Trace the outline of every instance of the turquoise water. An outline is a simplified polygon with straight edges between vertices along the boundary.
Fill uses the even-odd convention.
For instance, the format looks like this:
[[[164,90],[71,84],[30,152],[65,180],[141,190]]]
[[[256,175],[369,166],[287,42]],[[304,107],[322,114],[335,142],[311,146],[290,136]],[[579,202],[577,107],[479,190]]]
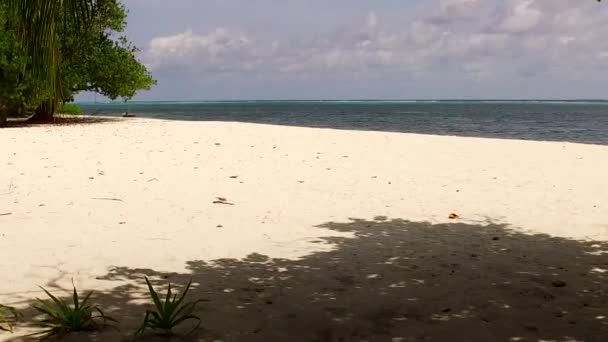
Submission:
[[[608,145],[608,102],[599,100],[555,100],[547,101],[537,100],[515,101],[493,100],[426,100],[348,101],[312,100],[308,101],[211,101],[149,102],[81,103],[83,110],[91,115],[121,115],[127,111],[142,117],[196,121],[228,121],[311,127],[317,127],[356,130],[367,130],[465,136],[576,142]]]

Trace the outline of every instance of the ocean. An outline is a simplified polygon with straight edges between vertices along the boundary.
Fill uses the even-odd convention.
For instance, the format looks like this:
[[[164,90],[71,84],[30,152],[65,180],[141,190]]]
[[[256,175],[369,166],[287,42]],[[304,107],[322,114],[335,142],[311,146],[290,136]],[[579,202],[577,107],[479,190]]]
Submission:
[[[93,115],[118,116],[128,111],[140,117],[192,121],[225,121],[339,129],[418,133],[426,134],[550,141],[561,141],[608,145],[608,101],[488,101],[425,100],[421,101],[220,101],[79,103],[85,113]]]

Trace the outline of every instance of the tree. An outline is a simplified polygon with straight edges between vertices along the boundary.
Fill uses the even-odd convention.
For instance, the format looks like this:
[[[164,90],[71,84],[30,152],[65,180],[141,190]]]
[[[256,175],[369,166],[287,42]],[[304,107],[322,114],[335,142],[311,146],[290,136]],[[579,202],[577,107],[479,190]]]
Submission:
[[[26,60],[10,59],[11,70],[23,71],[14,74],[21,82],[15,82],[6,78],[0,79],[0,97],[16,91],[20,96],[11,95],[21,109],[30,108],[32,103],[36,104],[35,113],[30,120],[44,122],[52,121],[54,112],[57,105],[73,99],[74,95],[81,91],[95,91],[114,99],[121,97],[126,100],[134,96],[138,90],[150,88],[155,82],[145,67],[136,58],[137,49],[123,36],[116,36],[125,30],[127,11],[119,0],[91,0],[92,5],[87,13],[86,21],[82,21],[82,16],[74,16],[66,7],[55,16],[54,41],[55,54],[61,57],[53,62],[53,84],[49,86],[38,86],[47,75],[38,73],[33,59],[37,58],[35,54],[22,54]],[[4,26],[4,33],[0,25],[0,45],[3,39],[8,42],[5,46],[12,44],[12,48],[0,49],[0,72],[9,69],[3,67],[1,58],[13,54],[18,43],[27,44],[27,40],[19,41],[24,20],[14,12],[6,11],[7,17],[20,24]],[[17,89],[16,84],[22,84],[24,89]],[[4,106],[2,112],[6,113],[9,106]],[[6,90],[2,88],[3,83],[7,84]],[[16,111],[13,104],[12,113]],[[20,50],[27,52],[32,50]]]
[[[14,52],[17,45],[17,38],[13,31],[4,30],[0,32],[0,128],[5,125],[11,102],[20,95],[18,84],[20,69],[20,63],[17,54]],[[0,27],[9,27],[9,18],[6,14],[6,8],[0,3]]]
[[[62,89],[60,80],[57,76],[57,72],[60,66],[61,56],[59,48],[57,31],[62,16],[72,18],[72,22],[81,25],[87,25],[96,2],[105,0],[0,0],[1,4],[6,6],[7,16],[15,19],[16,27],[18,34],[18,50],[20,56],[27,58],[27,71],[24,66],[21,71],[22,74],[28,73],[33,80],[38,94],[43,93],[53,94],[55,99],[60,98]]]
[[[68,27],[62,37],[62,53],[64,57],[62,68],[64,83],[64,100],[70,100],[73,94],[82,91],[94,91],[113,99],[120,98],[127,100],[131,98],[140,90],[147,90],[156,83],[146,68],[136,59],[137,48],[132,45],[124,35],[113,40],[112,36],[123,32],[126,26],[127,10],[118,0],[107,0],[102,3],[98,2],[99,6],[90,25],[84,30],[76,31]]]
[[[35,97],[31,91],[33,82],[22,74],[22,70],[26,64],[26,58],[18,53],[18,42],[17,31],[15,28],[15,22],[12,17],[8,15],[7,7],[4,3],[0,3],[0,126],[5,126],[8,113],[22,113],[27,103],[27,98]]]
[[[148,89],[156,83],[146,68],[136,58],[137,49],[124,36],[114,37],[123,32],[126,26],[127,11],[119,0],[98,0],[93,8],[92,15],[86,25],[76,25],[71,16],[63,16],[61,20],[62,24],[58,31],[60,50],[62,58],[58,73],[61,83],[60,98],[48,99],[38,107],[32,119],[34,121],[48,121],[52,120],[56,104],[72,100],[75,94],[81,91],[94,91],[113,99],[120,97],[127,100],[133,97],[139,90]]]

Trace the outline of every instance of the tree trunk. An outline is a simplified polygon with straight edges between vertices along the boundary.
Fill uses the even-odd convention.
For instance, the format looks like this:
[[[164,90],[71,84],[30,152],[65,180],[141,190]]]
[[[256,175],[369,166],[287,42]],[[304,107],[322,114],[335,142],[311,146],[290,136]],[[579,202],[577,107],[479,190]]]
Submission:
[[[0,127],[4,127],[7,125],[8,111],[7,99],[3,97],[0,96]]]
[[[55,107],[53,101],[49,100],[43,102],[35,111],[33,116],[29,120],[30,122],[43,123],[50,123],[54,122],[54,115]]]
[[[8,111],[6,107],[2,106],[0,106],[0,127],[5,127],[7,124]]]

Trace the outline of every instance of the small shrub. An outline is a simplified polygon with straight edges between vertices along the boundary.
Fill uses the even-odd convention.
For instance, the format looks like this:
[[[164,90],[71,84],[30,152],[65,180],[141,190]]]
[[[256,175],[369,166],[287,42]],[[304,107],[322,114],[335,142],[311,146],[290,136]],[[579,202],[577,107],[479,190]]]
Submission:
[[[161,335],[169,336],[174,334],[173,329],[185,321],[190,320],[195,320],[199,323],[193,328],[191,332],[197,329],[201,324],[201,320],[198,316],[194,315],[195,306],[201,301],[189,302],[183,302],[191,286],[192,280],[191,278],[180,297],[176,294],[172,295],[171,284],[169,283],[168,289],[164,303],[160,298],[158,294],[154,289],[147,277],[145,278],[148,287],[150,295],[155,307],[156,311],[147,310],[142,325],[135,334],[140,335],[144,333],[148,328],[156,332]]]
[[[67,104],[63,104],[62,108],[58,111],[62,114],[74,115],[78,115],[82,114],[82,109],[77,105],[73,103],[65,103]]]
[[[36,298],[37,303],[34,308],[47,316],[40,324],[47,329],[37,334],[45,338],[57,335],[63,335],[72,332],[97,330],[107,325],[107,321],[111,321],[116,322],[113,318],[106,316],[98,306],[88,303],[93,292],[90,292],[81,300],[78,295],[74,285],[73,296],[73,303],[69,304],[53,295],[48,291],[41,287],[44,292],[50,297],[52,303]]]
[[[22,316],[21,314],[17,312],[14,308],[0,304],[0,331],[5,331],[12,332],[16,323]]]

